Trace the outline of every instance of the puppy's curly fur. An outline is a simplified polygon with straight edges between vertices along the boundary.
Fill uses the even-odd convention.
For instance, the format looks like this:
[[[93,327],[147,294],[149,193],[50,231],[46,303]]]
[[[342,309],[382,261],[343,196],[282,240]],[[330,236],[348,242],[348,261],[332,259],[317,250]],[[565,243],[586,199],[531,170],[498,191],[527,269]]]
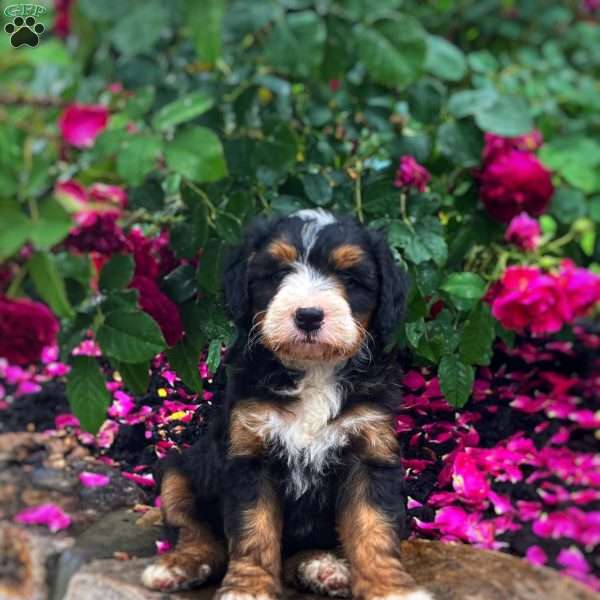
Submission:
[[[205,434],[190,450],[167,457],[162,467],[161,491],[163,516],[168,527],[179,532],[176,547],[143,573],[146,586],[167,591],[222,579],[219,597],[229,600],[270,599],[281,595],[282,560],[287,560],[285,579],[298,586],[333,596],[352,595],[366,600],[428,598],[403,569],[398,550],[405,515],[403,477],[393,419],[400,395],[391,358],[384,350],[403,314],[407,279],[395,262],[383,236],[346,217],[336,217],[324,211],[305,210],[286,218],[256,221],[249,227],[243,244],[233,252],[225,268],[223,285],[226,305],[237,328],[237,338],[227,355],[227,382],[225,398],[219,398]]]

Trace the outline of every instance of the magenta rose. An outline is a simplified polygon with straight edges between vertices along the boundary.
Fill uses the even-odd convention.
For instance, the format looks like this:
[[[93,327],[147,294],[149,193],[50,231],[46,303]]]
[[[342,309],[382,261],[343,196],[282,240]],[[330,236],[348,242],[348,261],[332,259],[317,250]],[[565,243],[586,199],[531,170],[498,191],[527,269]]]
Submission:
[[[521,213],[510,221],[509,225],[505,233],[505,239],[510,243],[525,251],[533,251],[538,247],[541,236],[541,230],[538,221],[530,217],[525,213]]]
[[[571,319],[584,316],[594,307],[600,302],[600,276],[584,268],[577,268],[571,260],[564,260],[561,264],[561,268],[558,275],[558,280],[571,312]]]
[[[422,192],[424,192],[430,180],[430,175],[426,168],[421,165],[410,155],[403,155],[400,159],[394,183],[394,186],[400,188],[414,188]]]
[[[599,10],[600,10],[600,0],[583,0],[583,9],[588,12],[593,14],[594,13]]]
[[[525,212],[532,216],[538,216],[544,212],[554,192],[554,188],[551,179],[551,174],[533,154],[514,150],[500,156],[495,160],[485,166],[479,175],[480,196],[489,214],[497,220],[506,223],[519,214]]]
[[[97,136],[107,127],[109,116],[109,112],[107,107],[103,105],[70,104],[65,110],[59,118],[58,124],[63,138],[66,143],[79,148],[91,147]]]
[[[89,193],[91,201],[113,206],[119,210],[119,212],[127,207],[127,194],[124,188],[119,186],[103,184],[104,183],[94,183],[89,189]]]
[[[532,152],[540,148],[543,142],[543,137],[540,131],[536,129],[529,133],[521,136],[513,137],[504,137],[491,133],[486,133],[484,139],[483,162],[486,164],[502,155],[514,150],[526,152]]]
[[[25,298],[13,299],[0,296],[0,356],[5,358],[11,363],[21,365],[28,365],[39,360],[44,348],[56,344],[56,339],[59,329],[59,324],[55,316],[46,305]]]
[[[512,266],[507,269],[499,282],[492,286],[487,296],[491,306],[493,316],[507,329],[519,332],[523,332],[527,329],[535,334],[555,333],[560,330],[565,322],[569,320],[571,312],[567,299],[558,282],[556,276],[544,273],[538,267]]]
[[[160,289],[154,280],[144,276],[138,276],[136,275],[129,286],[139,291],[139,304],[142,310],[149,314],[158,324],[169,346],[175,345],[183,336],[183,326],[177,305],[172,302]]]
[[[72,229],[66,240],[67,247],[78,252],[85,253],[94,251],[106,255],[125,250],[127,246],[127,241],[124,234],[117,221],[119,215],[114,212],[89,212],[76,215],[77,226]]]
[[[64,39],[69,35],[71,28],[71,7],[75,0],[54,0],[55,17],[53,27],[54,33],[60,38]]]

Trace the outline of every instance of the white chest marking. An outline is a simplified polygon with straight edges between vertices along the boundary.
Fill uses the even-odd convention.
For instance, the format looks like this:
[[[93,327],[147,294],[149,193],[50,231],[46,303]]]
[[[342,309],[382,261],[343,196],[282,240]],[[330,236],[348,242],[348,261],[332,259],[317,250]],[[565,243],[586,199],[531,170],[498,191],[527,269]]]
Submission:
[[[287,490],[298,498],[308,490],[329,463],[336,461],[337,451],[347,445],[353,435],[358,433],[364,424],[382,419],[381,415],[373,414],[352,415],[338,418],[342,402],[342,388],[336,380],[334,367],[324,366],[308,370],[296,389],[290,391],[288,395],[298,398],[287,406],[288,410],[272,412],[263,418],[256,427],[257,431],[287,463],[290,470],[290,479],[287,483]]]

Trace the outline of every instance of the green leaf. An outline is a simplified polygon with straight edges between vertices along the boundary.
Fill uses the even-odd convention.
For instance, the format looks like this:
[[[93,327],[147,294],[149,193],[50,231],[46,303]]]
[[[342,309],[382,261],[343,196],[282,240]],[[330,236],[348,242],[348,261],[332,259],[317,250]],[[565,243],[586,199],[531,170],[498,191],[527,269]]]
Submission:
[[[48,249],[63,240],[68,234],[70,229],[73,225],[71,217],[65,209],[57,202],[52,198],[41,205],[39,211],[39,218],[31,224],[30,239],[38,249]]]
[[[596,223],[600,223],[600,196],[596,196],[590,200],[589,207],[589,214],[591,219]]]
[[[332,189],[326,178],[323,175],[310,173],[303,176],[302,179],[304,190],[310,201],[319,206],[327,205],[331,201],[332,195]]]
[[[323,60],[325,44],[327,33],[323,19],[313,11],[304,11],[300,12],[289,13],[282,19],[277,22],[265,44],[265,57],[269,64],[276,70],[289,75],[306,78],[316,73]]]
[[[437,141],[440,152],[449,160],[458,165],[464,167],[471,167],[479,165],[481,161],[481,154],[483,146],[483,137],[480,130],[469,120],[444,123],[438,130],[438,134]]]
[[[94,357],[78,356],[72,359],[71,370],[67,378],[66,391],[70,407],[79,420],[83,429],[93,434],[97,433],[106,418],[106,412],[111,400],[110,395],[106,388],[105,379]]]
[[[157,136],[147,135],[138,135],[124,141],[117,157],[117,173],[131,185],[141,185],[148,174],[155,168],[156,162],[162,150],[162,141]]]
[[[15,201],[0,200],[0,261],[13,255],[29,238],[31,223],[24,213],[20,209],[19,205]]]
[[[54,255],[57,268],[61,278],[74,280],[87,287],[92,276],[92,265],[89,256],[70,254],[67,252],[62,252]]]
[[[221,240],[228,244],[236,244],[241,240],[242,230],[241,222],[234,216],[225,212],[219,212],[215,221],[215,227],[217,234]]]
[[[430,73],[441,79],[451,81],[459,81],[465,76],[467,69],[467,65],[465,56],[459,48],[444,38],[430,34],[427,38],[427,51],[425,65],[425,69]]]
[[[587,215],[587,205],[584,193],[577,189],[568,187],[559,187],[554,194],[550,206],[549,212],[562,224],[569,225],[579,218]]]
[[[165,276],[162,282],[162,289],[176,304],[181,304],[188,300],[197,294],[198,290],[197,286],[195,270],[193,266],[188,264],[182,264]]]
[[[207,359],[207,364],[208,370],[212,373],[216,373],[217,370],[221,362],[221,351],[222,341],[219,339],[213,339],[209,345]]]
[[[106,314],[115,311],[124,311],[137,310],[138,306],[139,292],[135,289],[120,289],[109,293],[101,305],[102,312]]]
[[[180,310],[185,332],[185,340],[187,344],[192,346],[198,353],[204,348],[206,341],[203,325],[208,318],[206,311],[202,310],[196,302],[189,301],[180,306]]]
[[[185,185],[182,188],[182,196],[188,208],[184,216],[184,220],[171,228],[171,245],[179,258],[193,259],[206,242],[208,234],[208,216],[206,206],[201,198],[189,186]]]
[[[425,333],[426,329],[424,319],[420,317],[417,321],[405,324],[405,331],[407,339],[413,348],[418,348],[419,343],[421,339]]]
[[[358,51],[359,57],[375,81],[390,87],[405,87],[418,78],[424,66],[427,50],[426,35],[418,20],[407,15],[396,14],[392,17],[382,19],[369,26],[361,23],[354,26],[354,31],[358,44]]]
[[[220,288],[221,265],[224,249],[223,243],[219,240],[210,239],[207,244],[200,259],[197,273],[198,277],[198,283],[201,289],[213,295],[217,294]]]
[[[59,317],[70,318],[74,316],[74,312],[67,297],[64,282],[60,275],[53,255],[47,252],[39,251],[32,256],[28,263],[28,271],[39,295],[52,309]]]
[[[189,179],[200,183],[218,181],[227,175],[227,167],[224,156],[221,142],[215,132],[203,127],[192,127],[178,132],[173,140],[167,144],[165,151],[165,159],[170,169]]]
[[[125,16],[117,21],[110,31],[109,36],[118,51],[125,56],[131,56],[151,50],[160,37],[161,33],[167,26],[169,19],[169,9],[161,2],[153,1],[138,5]]]
[[[482,298],[486,290],[486,283],[480,276],[475,273],[467,272],[462,273],[453,273],[448,276],[440,288],[452,296],[460,299],[476,301]]]
[[[130,364],[113,360],[111,362],[115,368],[120,374],[125,384],[130,391],[137,395],[142,395],[147,392],[150,378],[150,365],[148,360],[137,364]]]
[[[226,0],[203,0],[199,2],[195,0],[187,0],[187,15],[186,24],[190,35],[194,43],[199,61],[212,66],[222,54],[222,38],[223,22],[226,11]]]
[[[110,357],[126,363],[139,363],[150,359],[165,349],[166,344],[158,325],[149,315],[140,311],[115,311],[108,314],[97,332],[96,338],[103,352]]]
[[[166,354],[170,364],[175,370],[186,386],[196,393],[202,391],[203,387],[198,368],[199,360],[199,351],[184,340],[180,342],[175,346],[167,351]]]
[[[523,99],[519,97],[510,97],[500,96],[488,107],[482,108],[475,113],[475,120],[479,127],[485,131],[508,137],[512,137],[526,134],[532,131],[533,127],[533,122],[527,102]]]
[[[389,229],[388,237],[391,244],[402,249],[406,258],[418,265],[432,259],[439,267],[447,261],[447,245],[441,233],[441,226],[438,220],[428,217],[411,227],[401,221],[393,221]]]
[[[115,254],[111,258],[104,266],[101,271],[99,281],[99,286],[101,290],[115,290],[125,288],[130,282],[133,276],[134,270],[134,260],[131,255]]]
[[[469,365],[464,364],[456,355],[447,355],[442,357],[438,371],[440,386],[443,393],[446,399],[453,407],[460,408],[466,404],[470,396],[472,390],[474,379],[474,369]]]
[[[483,89],[458,91],[451,96],[449,100],[448,107],[450,114],[457,118],[462,118],[474,115],[480,112],[484,112],[494,105],[498,97],[498,93],[493,89],[485,88]]]
[[[164,131],[175,126],[188,121],[202,114],[211,109],[214,104],[214,99],[210,96],[203,92],[195,92],[186,95],[162,107],[154,116],[152,122],[153,127],[160,131]]]
[[[492,345],[496,335],[495,330],[495,321],[492,316],[488,305],[484,303],[479,303],[471,312],[464,325],[461,335],[459,350],[462,361],[467,364],[488,365],[492,356]]]

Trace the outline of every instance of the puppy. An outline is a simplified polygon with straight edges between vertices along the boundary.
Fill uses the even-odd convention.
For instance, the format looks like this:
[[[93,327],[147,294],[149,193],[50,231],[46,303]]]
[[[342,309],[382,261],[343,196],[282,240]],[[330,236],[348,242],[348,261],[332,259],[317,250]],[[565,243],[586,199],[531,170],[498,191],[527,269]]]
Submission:
[[[179,531],[175,548],[145,570],[142,580],[147,587],[163,591],[179,590],[222,579],[219,600],[269,600],[281,596],[281,578],[302,589],[331,596],[351,596],[366,600],[426,600],[431,597],[417,586],[402,566],[398,548],[406,513],[402,472],[393,418],[400,394],[395,378],[398,369],[383,349],[403,316],[407,279],[395,263],[383,236],[358,224],[353,218],[335,216],[322,210],[304,210],[287,217],[253,224],[225,267],[223,286],[226,306],[237,327],[237,340],[228,351],[226,394],[217,402],[205,434],[190,450],[165,458],[161,480],[162,511],[166,526]]]

